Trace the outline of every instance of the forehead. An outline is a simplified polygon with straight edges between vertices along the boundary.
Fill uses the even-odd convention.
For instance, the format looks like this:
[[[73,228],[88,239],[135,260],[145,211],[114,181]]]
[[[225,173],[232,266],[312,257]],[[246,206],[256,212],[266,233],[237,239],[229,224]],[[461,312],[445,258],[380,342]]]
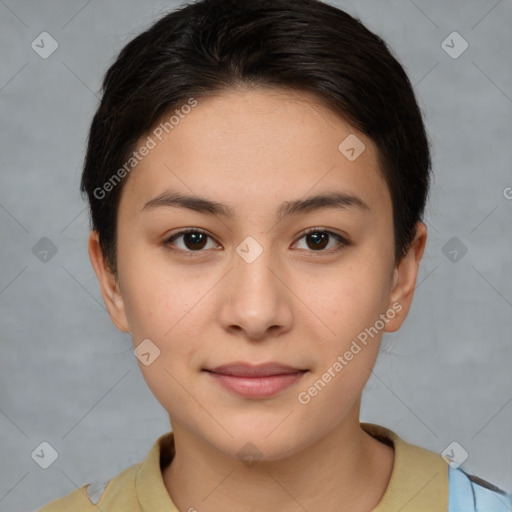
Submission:
[[[275,89],[242,89],[228,91],[206,98],[198,98],[196,107],[170,112],[148,135],[152,141],[152,147],[131,172],[122,192],[120,209],[140,213],[145,203],[168,190],[209,198],[228,206],[234,215],[261,212],[282,204],[283,199],[294,199],[323,192],[341,192],[359,197],[378,212],[390,207],[390,199],[386,184],[378,170],[379,165],[376,147],[371,140],[325,106],[314,96],[307,93]],[[142,137],[138,148],[149,139]]]

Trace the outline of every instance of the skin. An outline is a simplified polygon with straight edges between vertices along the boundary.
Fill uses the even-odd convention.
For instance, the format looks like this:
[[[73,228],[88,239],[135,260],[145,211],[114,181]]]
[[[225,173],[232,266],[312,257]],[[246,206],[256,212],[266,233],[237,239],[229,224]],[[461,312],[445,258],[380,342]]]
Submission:
[[[161,353],[148,367],[138,362],[147,385],[168,413],[175,437],[176,457],[163,472],[164,483],[174,503],[182,512],[194,507],[201,512],[279,510],[370,511],[380,502],[391,476],[395,451],[360,429],[359,415],[362,392],[377,359],[382,333],[398,330],[408,314],[427,237],[426,225],[418,222],[416,237],[404,259],[395,263],[391,196],[379,171],[375,144],[308,94],[274,89],[233,89],[198,101],[198,105],[139,163],[124,186],[118,212],[118,277],[110,272],[103,258],[95,231],[90,232],[89,252],[112,322],[122,331],[131,333],[135,347],[149,337]],[[202,368],[243,360],[255,364],[274,361],[308,370],[298,383],[266,399],[247,399],[223,389]],[[298,394],[313,385],[350,346],[353,340],[397,302],[402,309],[306,406],[298,402]],[[330,191],[347,192],[364,200],[371,209],[323,209],[276,220],[276,208],[284,201]],[[168,189],[204,197],[233,207],[233,219],[170,207],[141,212],[144,203]],[[199,252],[182,236],[166,245],[167,238],[187,227],[204,229],[210,236]],[[327,247],[321,249],[302,232],[316,227],[345,236],[352,244],[343,246],[331,235]],[[367,147],[355,161],[349,161],[337,148],[349,134],[355,134]],[[248,264],[235,250],[250,235],[263,249],[261,256]],[[236,454],[249,441],[261,452],[261,459],[249,468]]]

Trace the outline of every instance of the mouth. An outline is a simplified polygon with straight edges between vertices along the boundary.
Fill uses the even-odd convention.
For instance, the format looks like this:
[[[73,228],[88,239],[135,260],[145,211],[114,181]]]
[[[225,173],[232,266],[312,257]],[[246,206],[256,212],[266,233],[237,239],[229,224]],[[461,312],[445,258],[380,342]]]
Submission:
[[[231,392],[245,398],[259,399],[270,397],[297,383],[308,370],[294,367],[277,363],[267,363],[259,365],[253,365],[246,363],[237,362],[229,364],[223,365],[210,369],[204,369],[212,378],[214,382]]]

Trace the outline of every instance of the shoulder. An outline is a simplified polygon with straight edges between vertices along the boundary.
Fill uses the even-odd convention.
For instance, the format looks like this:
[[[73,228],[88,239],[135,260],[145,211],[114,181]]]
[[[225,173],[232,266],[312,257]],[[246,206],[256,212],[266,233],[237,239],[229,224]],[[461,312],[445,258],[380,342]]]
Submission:
[[[63,497],[54,500],[37,510],[37,512],[96,512],[101,509],[104,512],[114,512],[118,511],[127,512],[139,512],[138,501],[136,496],[135,481],[136,474],[142,463],[138,463],[131,466],[123,471],[113,478],[106,480],[97,481],[86,484]]]
[[[449,467],[449,512],[469,512],[473,511],[482,512],[512,512],[512,495],[492,484],[482,479],[477,476],[468,474],[460,468],[454,469]]]
[[[172,431],[163,434],[154,442],[146,458],[141,462],[134,464],[109,480],[90,483],[78,488],[62,498],[52,501],[36,512],[142,512],[141,503],[146,503],[145,509],[152,508],[147,505],[153,505],[154,510],[176,510],[168,507],[171,502],[163,481],[161,472],[163,465],[167,465],[174,455],[174,440]]]
[[[477,476],[469,474],[460,468],[454,469],[441,454],[432,451],[407,442],[399,437],[395,432],[379,425],[366,423],[360,423],[364,431],[385,442],[389,439],[395,447],[395,460],[393,471],[383,503],[389,507],[397,502],[397,496],[405,502],[408,491],[423,487],[421,494],[423,509],[431,511],[440,510],[451,512],[512,512],[512,496],[496,486]],[[423,482],[429,483],[426,487]],[[394,506],[389,509],[394,510]]]

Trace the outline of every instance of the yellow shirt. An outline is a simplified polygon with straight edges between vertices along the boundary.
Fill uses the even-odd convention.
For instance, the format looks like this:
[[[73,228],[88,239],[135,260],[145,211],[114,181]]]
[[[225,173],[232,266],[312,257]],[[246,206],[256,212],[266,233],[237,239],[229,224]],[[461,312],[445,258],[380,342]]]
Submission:
[[[87,484],[64,497],[53,501],[37,512],[129,512],[178,512],[165,487],[161,471],[171,462],[174,455],[174,438],[172,432],[168,432],[156,440],[144,461],[127,468],[108,482]],[[393,431],[378,425],[367,423],[361,423],[361,428],[378,439],[393,445],[395,450],[395,458],[390,481],[383,497],[373,512],[446,512],[448,508],[449,466],[440,455],[402,440]]]

